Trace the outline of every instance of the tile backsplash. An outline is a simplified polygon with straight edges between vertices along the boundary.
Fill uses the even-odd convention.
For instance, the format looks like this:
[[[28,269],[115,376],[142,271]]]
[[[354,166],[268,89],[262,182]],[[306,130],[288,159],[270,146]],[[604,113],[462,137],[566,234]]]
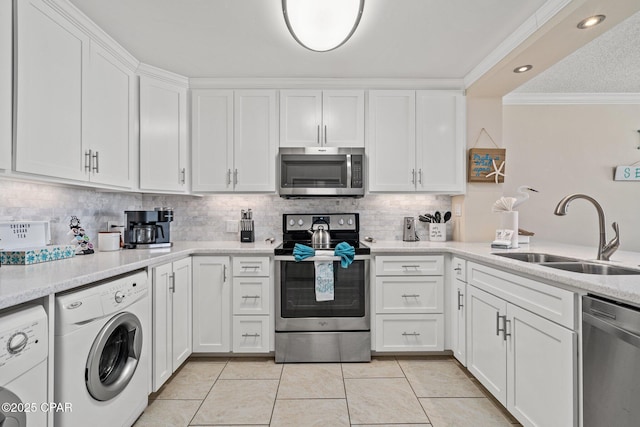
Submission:
[[[224,194],[204,196],[164,195],[151,195],[132,193],[106,192],[93,189],[73,188],[6,180],[1,180],[0,185],[0,220],[51,220],[52,237],[53,243],[66,243],[72,239],[68,233],[70,217],[76,215],[93,242],[97,241],[97,232],[106,229],[107,221],[124,222],[124,210],[152,209],[157,206],[166,206],[174,208],[174,221],[171,227],[173,241],[211,240],[218,241],[234,241],[239,239],[239,233],[226,233],[226,220],[240,220],[240,210],[252,208],[256,230],[256,242],[269,237],[282,238],[282,213],[311,213],[360,212],[361,236],[369,236],[382,240],[401,240],[403,216],[415,216],[430,212],[451,210],[451,197],[446,195],[402,194],[380,194],[368,195],[360,199],[284,199],[274,194]],[[418,236],[426,240],[427,230],[426,224],[417,222]],[[447,234],[451,239],[451,228],[449,224]]]

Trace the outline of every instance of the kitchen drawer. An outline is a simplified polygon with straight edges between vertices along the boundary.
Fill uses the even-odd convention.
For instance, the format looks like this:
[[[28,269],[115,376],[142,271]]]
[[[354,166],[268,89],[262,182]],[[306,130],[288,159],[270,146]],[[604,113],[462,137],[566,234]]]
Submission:
[[[387,276],[391,275],[398,276],[443,275],[444,266],[444,257],[440,255],[436,256],[378,256],[375,258],[376,276]]]
[[[233,277],[233,314],[258,315],[266,315],[270,314],[270,277]]]
[[[246,276],[257,276],[268,277],[270,274],[270,257],[233,257],[232,261],[233,277]]]
[[[398,276],[382,276],[376,278],[376,313],[443,313],[444,298],[443,293],[444,288],[442,276],[412,276],[408,277]]]
[[[466,282],[466,260],[453,256],[450,269],[451,277],[465,282]]]
[[[233,336],[232,340],[234,353],[269,353],[269,339],[270,335],[269,326],[269,316],[233,316]]]
[[[497,269],[479,264],[467,262],[467,283],[476,287],[547,319],[573,330],[577,330],[576,312],[577,302],[577,295],[573,292]]]
[[[382,352],[387,351],[401,352],[406,351],[444,351],[444,314],[408,314],[406,315],[376,315],[376,351]]]

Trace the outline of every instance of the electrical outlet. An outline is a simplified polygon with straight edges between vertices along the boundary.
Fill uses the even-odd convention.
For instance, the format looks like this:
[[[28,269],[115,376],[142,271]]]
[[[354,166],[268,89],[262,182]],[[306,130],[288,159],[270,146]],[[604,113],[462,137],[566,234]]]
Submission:
[[[454,212],[455,216],[460,217],[462,215],[461,210],[461,205],[459,204],[455,204],[454,207]]]
[[[226,223],[226,232],[229,233],[235,233],[239,232],[239,221],[237,220],[227,220]]]

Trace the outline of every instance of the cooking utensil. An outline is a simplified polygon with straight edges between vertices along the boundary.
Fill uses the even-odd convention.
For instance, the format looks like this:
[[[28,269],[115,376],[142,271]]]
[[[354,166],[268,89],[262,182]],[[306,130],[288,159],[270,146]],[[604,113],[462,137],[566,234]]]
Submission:
[[[446,211],[448,212],[445,212],[444,217],[444,219],[443,217],[445,223],[449,221],[451,219],[451,215],[452,216],[450,211]]]
[[[419,215],[419,219],[421,222],[432,223],[431,218],[428,217],[423,215]]]
[[[435,220],[436,223],[440,223],[442,218],[441,213],[438,211],[436,211],[434,216]]]

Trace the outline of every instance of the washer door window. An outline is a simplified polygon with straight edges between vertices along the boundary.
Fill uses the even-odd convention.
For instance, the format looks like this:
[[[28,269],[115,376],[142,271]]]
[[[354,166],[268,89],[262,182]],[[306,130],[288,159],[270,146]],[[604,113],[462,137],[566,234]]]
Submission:
[[[87,361],[85,378],[88,391],[96,400],[107,401],[118,395],[127,385],[133,376],[141,356],[142,344],[142,328],[139,319],[131,313],[120,313],[111,319],[101,330],[93,344]]]
[[[27,426],[26,421],[26,413],[22,411],[5,411],[0,408],[0,427],[23,427]],[[12,392],[0,386],[0,402],[9,405],[7,409],[14,405],[18,408],[23,409],[22,407],[27,406],[31,403],[24,403]]]

